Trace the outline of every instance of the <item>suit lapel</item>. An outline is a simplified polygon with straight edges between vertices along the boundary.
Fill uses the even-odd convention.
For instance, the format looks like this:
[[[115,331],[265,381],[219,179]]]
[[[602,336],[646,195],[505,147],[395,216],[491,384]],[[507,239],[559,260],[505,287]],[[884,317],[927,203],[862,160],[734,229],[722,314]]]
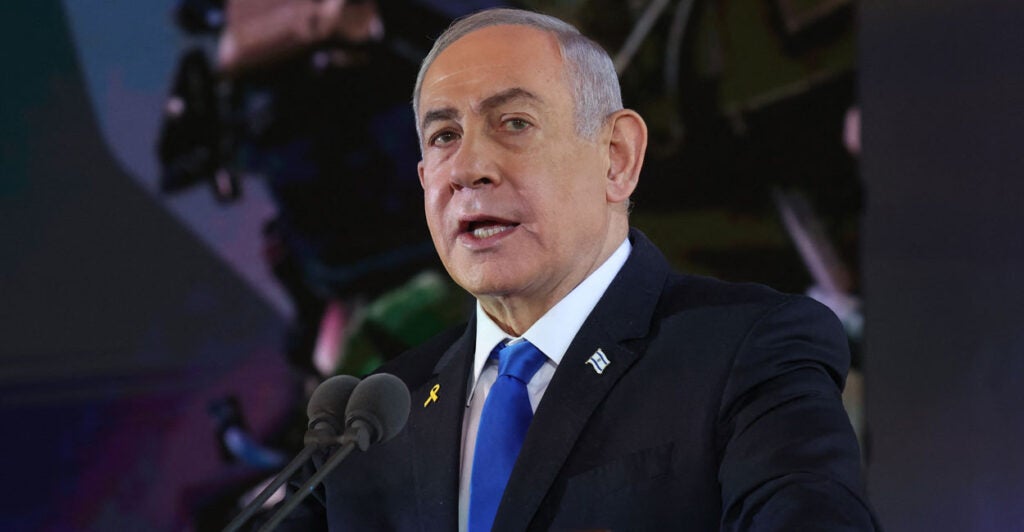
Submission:
[[[466,331],[443,355],[435,367],[433,376],[420,387],[411,391],[411,412],[409,423],[411,443],[409,448],[414,466],[417,503],[419,507],[420,522],[424,530],[455,530],[458,526],[458,495],[463,419],[465,407],[468,372],[472,359],[476,322],[471,321]]]
[[[522,530],[528,527],[591,416],[616,383],[640,357],[644,351],[651,318],[669,270],[667,262],[657,249],[640,233],[634,230],[629,234],[634,247],[630,257],[570,345],[545,393],[532,422],[495,519],[495,530]],[[602,368],[600,363],[586,363],[600,349],[609,363]]]

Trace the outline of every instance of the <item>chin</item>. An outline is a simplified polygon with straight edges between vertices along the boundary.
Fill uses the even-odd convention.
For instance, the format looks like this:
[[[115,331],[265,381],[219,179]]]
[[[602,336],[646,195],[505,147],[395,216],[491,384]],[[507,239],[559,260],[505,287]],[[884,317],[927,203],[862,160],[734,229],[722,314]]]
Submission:
[[[475,268],[469,271],[464,271],[457,275],[450,270],[449,271],[456,283],[475,297],[487,296],[498,297],[506,296],[515,293],[522,283],[515,282],[518,276],[509,275],[508,272],[496,271],[489,268]]]
[[[507,295],[513,291],[507,284],[496,282],[492,279],[483,280],[475,279],[468,280],[466,279],[456,279],[457,284],[475,297],[483,297],[487,296],[494,297],[499,297]]]

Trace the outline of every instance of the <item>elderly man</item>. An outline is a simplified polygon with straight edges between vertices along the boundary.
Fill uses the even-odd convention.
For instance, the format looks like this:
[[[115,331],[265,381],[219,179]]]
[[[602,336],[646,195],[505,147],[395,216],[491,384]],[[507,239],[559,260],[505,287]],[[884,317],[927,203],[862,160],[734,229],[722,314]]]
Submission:
[[[783,295],[756,285],[735,285],[671,272],[666,260],[644,235],[629,228],[629,198],[637,184],[646,145],[646,126],[638,114],[622,107],[616,74],[606,52],[569,25],[550,17],[516,10],[490,10],[459,20],[440,37],[421,69],[413,97],[423,155],[418,169],[432,241],[452,278],[477,298],[476,310],[466,327],[451,331],[403,355],[383,369],[404,379],[413,396],[413,408],[406,428],[391,441],[349,460],[327,478],[323,489],[297,520],[315,518],[335,528],[422,530],[624,529],[743,530],[873,530],[873,516],[863,500],[858,448],[839,398],[849,358],[840,326],[832,314],[807,298]]]

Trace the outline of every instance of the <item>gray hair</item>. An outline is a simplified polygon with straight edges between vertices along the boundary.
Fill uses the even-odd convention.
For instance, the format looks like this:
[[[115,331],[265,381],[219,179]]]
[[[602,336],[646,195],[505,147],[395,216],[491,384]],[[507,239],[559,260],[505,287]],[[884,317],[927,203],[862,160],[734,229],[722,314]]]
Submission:
[[[420,93],[426,72],[441,52],[456,41],[471,32],[491,26],[506,25],[518,25],[531,27],[551,33],[556,38],[565,67],[565,76],[575,102],[575,118],[577,133],[585,138],[593,138],[609,115],[623,108],[618,78],[612,60],[604,49],[595,42],[584,36],[573,26],[554,17],[524,10],[499,8],[481,11],[457,20],[436,40],[431,50],[423,61],[418,74],[413,94],[413,109],[416,116],[417,135],[422,138],[419,120]]]

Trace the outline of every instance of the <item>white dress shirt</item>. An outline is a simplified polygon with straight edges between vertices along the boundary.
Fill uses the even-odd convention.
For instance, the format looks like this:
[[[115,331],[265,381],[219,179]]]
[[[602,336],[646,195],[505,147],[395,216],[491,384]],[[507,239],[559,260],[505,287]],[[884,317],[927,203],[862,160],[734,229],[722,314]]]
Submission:
[[[511,339],[510,343],[526,339],[546,355],[547,359],[527,385],[527,389],[532,408],[536,410],[557,367],[575,336],[628,258],[632,246],[627,238],[603,264],[540,318],[519,338]],[[480,416],[490,389],[498,375],[498,362],[488,358],[496,345],[510,337],[485,313],[478,301],[476,309],[476,338],[473,370],[469,378],[466,411],[464,418],[459,491],[459,530],[467,530],[471,474]]]

